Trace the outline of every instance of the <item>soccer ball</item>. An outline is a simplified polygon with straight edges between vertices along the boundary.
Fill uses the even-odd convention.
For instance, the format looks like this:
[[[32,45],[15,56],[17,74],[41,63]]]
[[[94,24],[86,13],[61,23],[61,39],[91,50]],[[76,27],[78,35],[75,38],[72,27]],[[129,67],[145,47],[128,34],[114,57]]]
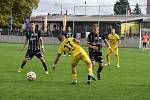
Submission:
[[[33,81],[36,80],[36,73],[32,71],[29,71],[26,76],[29,81]]]

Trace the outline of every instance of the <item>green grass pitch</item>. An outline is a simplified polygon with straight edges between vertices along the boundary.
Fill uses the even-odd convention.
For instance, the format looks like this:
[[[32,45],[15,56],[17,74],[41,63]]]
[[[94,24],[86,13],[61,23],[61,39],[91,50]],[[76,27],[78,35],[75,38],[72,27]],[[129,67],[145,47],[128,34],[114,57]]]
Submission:
[[[48,66],[49,75],[44,75],[44,70],[39,60],[35,57],[30,61],[28,63],[24,68],[23,72],[19,73],[18,74],[17,70],[20,65],[26,52],[27,51],[21,52],[19,50],[22,44],[18,44],[0,43],[0,100],[150,100],[150,51],[144,52],[138,49],[120,48],[120,62],[121,67],[119,68],[115,67],[115,57],[112,56],[110,69],[104,67],[102,74],[102,80],[96,82],[92,81],[91,85],[86,85],[87,73],[87,67],[83,62],[79,62],[77,69],[78,85],[72,85],[68,82],[71,82],[71,61],[69,56],[62,56],[59,63],[58,63],[56,71],[52,71],[52,65],[57,52],[58,45],[45,45],[46,51],[44,55]],[[37,75],[37,79],[34,81],[28,81],[26,78],[26,73],[29,71],[34,71]],[[105,63],[105,59],[106,49],[103,49],[104,54],[103,55]],[[97,67],[94,68],[94,74],[96,71]],[[87,51],[86,47],[83,48]]]

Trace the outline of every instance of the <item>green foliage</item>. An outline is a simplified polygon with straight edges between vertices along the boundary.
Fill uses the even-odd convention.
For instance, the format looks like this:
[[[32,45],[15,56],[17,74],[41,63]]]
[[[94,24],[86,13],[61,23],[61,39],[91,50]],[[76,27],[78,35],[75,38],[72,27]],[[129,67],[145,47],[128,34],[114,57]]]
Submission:
[[[0,23],[0,27],[4,28],[2,27],[8,27],[8,15],[0,15],[0,19],[1,19]]]
[[[128,10],[130,12],[131,11],[130,6],[128,0],[121,0],[117,1],[114,5],[114,15],[123,15],[127,13],[128,13]]]
[[[4,21],[2,21],[1,20],[0,25],[2,25],[2,27],[6,27],[7,29],[8,21],[8,16],[12,15],[13,19],[13,27],[19,28],[21,24],[23,24],[25,20],[25,17],[31,15],[33,9],[36,9],[38,6],[39,0],[1,0],[0,11],[0,19]],[[6,17],[7,15],[7,19]]]
[[[0,56],[1,54],[0,61],[0,100],[150,100],[150,95],[149,97],[150,89],[150,78],[149,80],[150,62],[149,60],[150,56],[150,51],[142,52],[142,50],[129,48],[119,48],[120,54],[120,58],[121,64],[120,62],[121,67],[119,68],[115,67],[116,62],[113,55],[111,61],[110,69],[104,67],[102,74],[102,80],[94,82],[95,81],[91,81],[91,85],[86,85],[87,73],[87,66],[83,62],[79,62],[77,66],[77,71],[78,85],[72,85],[69,83],[71,80],[71,57],[68,56],[64,57],[62,56],[59,63],[58,63],[56,71],[52,71],[52,67],[55,56],[57,55],[56,52],[58,48],[58,45],[45,45],[46,52],[44,54],[48,67],[50,74],[45,76],[42,65],[39,60],[35,57],[31,60],[25,65],[24,70],[20,73],[17,72],[18,66],[19,68],[26,52],[19,52],[20,47],[22,47],[22,44],[18,44],[0,43]],[[28,81],[26,78],[26,73],[30,71],[34,71],[37,75],[37,80],[33,81]],[[105,56],[106,52],[106,49],[103,49],[104,63],[106,60]],[[97,64],[94,68],[94,72],[95,74],[98,66]],[[85,50],[89,50],[85,47],[84,48]]]
[[[142,14],[141,10],[138,4],[139,3],[137,3],[134,10],[133,10],[132,14]]]

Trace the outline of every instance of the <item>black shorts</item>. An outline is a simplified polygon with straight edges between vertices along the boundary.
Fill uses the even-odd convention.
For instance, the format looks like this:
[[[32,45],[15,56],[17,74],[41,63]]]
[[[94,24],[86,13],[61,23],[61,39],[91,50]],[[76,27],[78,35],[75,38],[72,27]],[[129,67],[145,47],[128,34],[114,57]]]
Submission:
[[[43,56],[40,50],[30,50],[28,49],[26,54],[25,57],[30,60],[31,58],[32,60],[33,56],[36,56],[38,58],[44,57]]]
[[[99,63],[103,63],[102,52],[89,52],[89,54],[91,61],[94,61]]]
[[[145,42],[143,42],[143,47],[146,47],[147,43]]]

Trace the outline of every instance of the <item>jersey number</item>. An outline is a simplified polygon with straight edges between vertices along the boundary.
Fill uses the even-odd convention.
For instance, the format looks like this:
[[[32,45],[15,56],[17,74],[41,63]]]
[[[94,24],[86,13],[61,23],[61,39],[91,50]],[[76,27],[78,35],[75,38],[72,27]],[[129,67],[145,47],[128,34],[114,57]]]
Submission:
[[[70,51],[73,46],[70,42],[69,40],[66,44],[65,46],[64,44],[64,48],[66,48]],[[69,46],[68,47],[68,45],[69,45]]]

